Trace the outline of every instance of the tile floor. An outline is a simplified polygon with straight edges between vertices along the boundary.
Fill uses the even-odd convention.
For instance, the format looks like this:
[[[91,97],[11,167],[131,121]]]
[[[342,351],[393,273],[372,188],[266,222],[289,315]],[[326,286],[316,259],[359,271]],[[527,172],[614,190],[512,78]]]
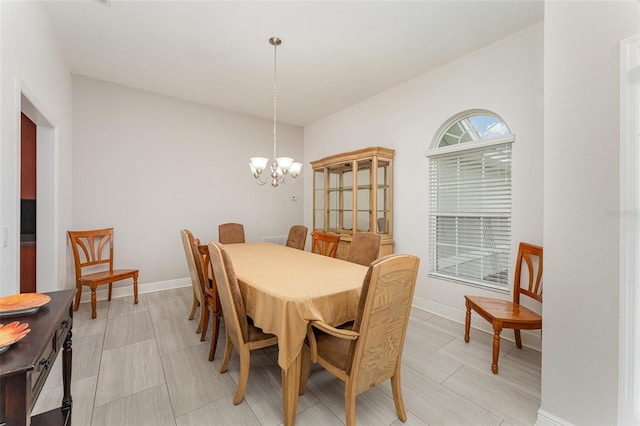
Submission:
[[[232,403],[238,377],[239,361],[235,353],[227,373],[219,374],[220,360],[224,350],[224,328],[222,330],[215,361],[207,362],[209,341],[201,342],[195,332],[196,320],[188,321],[187,317],[191,306],[191,287],[140,295],[138,305],[134,305],[130,297],[99,302],[97,318],[90,320],[90,305],[84,302],[74,316],[72,389],[74,426],[105,425],[226,425],[281,425],[283,419],[279,368],[277,364],[277,349],[272,347],[252,352],[250,375],[244,401],[235,407]],[[463,325],[413,308],[404,349],[402,379],[403,395],[408,417],[407,425],[531,425],[535,423],[540,401],[540,353],[527,348],[519,351],[512,342],[502,340],[499,375],[490,373],[491,335],[472,329],[470,344],[463,343]],[[343,384],[315,364],[312,369],[306,393],[299,398],[296,425],[344,425]],[[389,383],[384,383],[358,396],[356,417],[359,425],[402,425],[396,416]],[[60,405],[62,398],[60,355],[34,408],[33,415]]]

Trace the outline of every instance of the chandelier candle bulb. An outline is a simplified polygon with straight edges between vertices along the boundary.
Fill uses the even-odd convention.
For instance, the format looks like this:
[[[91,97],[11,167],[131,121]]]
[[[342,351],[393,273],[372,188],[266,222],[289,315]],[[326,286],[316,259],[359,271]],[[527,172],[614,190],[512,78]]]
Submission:
[[[289,172],[293,178],[296,178],[299,174],[303,165],[299,162],[293,162],[290,168],[289,167]]]
[[[252,157],[250,160],[250,166],[252,174],[257,178],[262,172],[266,169],[268,161],[268,158],[264,157]]]
[[[293,158],[287,157],[280,157],[276,159],[279,168],[283,171],[283,174],[287,174],[293,162]]]

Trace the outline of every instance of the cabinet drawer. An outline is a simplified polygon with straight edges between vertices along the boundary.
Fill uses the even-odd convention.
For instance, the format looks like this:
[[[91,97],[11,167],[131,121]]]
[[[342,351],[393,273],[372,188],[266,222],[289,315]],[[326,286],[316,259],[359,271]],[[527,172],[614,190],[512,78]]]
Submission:
[[[61,322],[56,332],[56,348],[55,346],[56,351],[61,349],[68,332],[71,328],[72,324],[72,320],[71,317],[68,317]]]
[[[48,375],[48,371],[52,368],[56,358],[56,356],[62,347],[67,334],[71,328],[71,317],[68,317],[60,322],[56,331],[52,338],[50,343],[41,355],[31,374],[32,392],[33,396],[38,394]]]
[[[48,375],[49,370],[53,367],[57,352],[57,338],[54,336],[48,346],[42,353],[31,374],[32,394],[37,397]]]

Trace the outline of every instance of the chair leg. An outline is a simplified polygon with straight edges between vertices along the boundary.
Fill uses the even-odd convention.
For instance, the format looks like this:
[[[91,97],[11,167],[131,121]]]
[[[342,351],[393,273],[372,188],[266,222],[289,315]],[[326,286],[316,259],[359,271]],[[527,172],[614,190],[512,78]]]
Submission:
[[[407,419],[406,412],[404,406],[401,389],[400,372],[401,371],[397,371],[395,375],[391,379],[392,393],[397,415],[399,419],[404,423]]]
[[[193,320],[196,311],[198,306],[199,306],[199,303],[196,297],[195,290],[193,290],[193,301],[191,311],[188,318],[189,320]]]
[[[242,401],[244,393],[248,380],[250,365],[250,352],[247,345],[244,348],[240,349],[240,371],[237,389],[233,402],[234,406],[238,404]]]
[[[201,336],[200,341],[206,341],[206,335],[208,327],[209,317],[209,305],[204,300],[201,307],[200,319],[198,326],[195,333],[201,332]]]
[[[91,286],[91,301],[92,315],[92,319],[95,319],[97,315],[96,312],[96,306],[97,302],[96,297],[96,288],[93,286]]]
[[[202,332],[204,320],[204,316],[205,312],[208,312],[208,308],[205,306],[206,302],[203,301],[200,308],[201,308],[200,311],[197,328],[196,327],[196,332],[197,334]],[[203,340],[202,338],[201,341]]]
[[[220,321],[220,316],[214,312],[214,320],[212,332],[212,337],[209,355],[208,361],[213,361],[214,359],[217,346],[217,342],[219,333]]]
[[[76,311],[78,310],[81,298],[82,292],[82,285],[78,283],[76,283],[76,292],[74,305],[73,310]]]
[[[522,344],[521,333],[519,329],[514,329],[515,338],[516,344],[519,349],[522,349]]]
[[[310,374],[311,359],[310,350],[305,344],[302,349],[301,362],[300,376],[299,381],[299,395],[303,395],[306,389],[306,385]]]
[[[138,275],[137,272],[134,276],[133,281],[134,279],[134,304],[138,304]]]
[[[494,325],[493,349],[493,356],[491,369],[494,374],[498,374],[498,359],[500,351],[500,334],[502,330],[501,325]]]
[[[109,283],[108,292],[108,301],[111,301],[112,297],[112,283]]]
[[[470,332],[471,312],[471,308],[468,303],[468,301],[467,300],[466,307],[465,324],[465,328],[464,339],[466,343],[468,343],[470,339]]]
[[[227,371],[228,365],[230,361],[233,349],[233,344],[229,336],[228,331],[226,333],[226,343],[225,352],[220,370],[221,374]]]
[[[344,398],[345,414],[346,426],[356,426],[356,412],[355,407],[356,397],[355,386],[351,379],[347,377],[347,381],[345,383],[345,393]]]

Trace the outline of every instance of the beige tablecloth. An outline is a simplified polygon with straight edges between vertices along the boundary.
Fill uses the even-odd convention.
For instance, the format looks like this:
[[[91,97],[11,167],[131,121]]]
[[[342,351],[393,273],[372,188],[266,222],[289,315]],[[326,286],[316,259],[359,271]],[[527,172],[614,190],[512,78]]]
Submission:
[[[354,319],[359,301],[360,290],[367,268],[360,265],[288,247],[266,243],[225,244],[226,249],[231,257],[246,305],[247,314],[253,319],[255,324],[266,332],[275,334],[279,340],[279,353],[278,362],[281,368],[287,369],[300,352],[306,335],[307,323],[311,320],[321,320],[332,325],[338,325]]]

